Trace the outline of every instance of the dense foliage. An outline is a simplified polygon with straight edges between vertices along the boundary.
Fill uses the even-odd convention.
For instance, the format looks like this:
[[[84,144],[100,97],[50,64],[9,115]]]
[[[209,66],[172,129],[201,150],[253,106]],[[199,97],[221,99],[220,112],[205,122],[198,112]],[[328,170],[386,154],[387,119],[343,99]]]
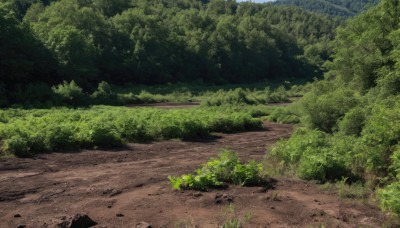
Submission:
[[[7,101],[13,105],[21,96],[29,98],[32,85],[45,83],[51,86],[67,81],[74,81],[87,92],[92,92],[101,81],[116,84],[137,83],[152,84],[172,82],[221,83],[230,82],[234,83],[267,80],[300,80],[320,75],[322,63],[329,58],[331,48],[328,42],[334,37],[333,31],[342,21],[326,16],[313,14],[298,8],[220,0],[205,1],[189,0],[166,1],[160,0],[115,1],[101,0],[81,1],[77,0],[41,1],[20,0],[6,1],[0,2],[1,41],[0,88],[3,106]]]
[[[270,158],[278,161],[281,166],[289,168],[302,178],[323,181],[330,181],[339,180],[343,177],[349,177],[348,181],[362,180],[366,186],[377,191],[383,209],[396,214],[400,214],[399,206],[400,182],[399,156],[400,136],[400,57],[399,53],[400,9],[400,3],[396,0],[383,0],[380,4],[348,22],[346,26],[341,27],[334,42],[335,52],[333,60],[327,64],[329,70],[324,80],[314,83],[310,92],[305,95],[297,108],[297,113],[301,113],[302,128],[298,129],[290,139],[279,142],[271,151]]]
[[[353,16],[361,12],[367,7],[377,4],[380,0],[359,0],[361,1],[355,0],[278,0],[273,4],[280,5],[292,5],[300,7],[313,12],[328,14],[334,16],[339,16],[346,17]]]
[[[19,156],[29,156],[39,153],[84,148],[121,146],[126,142],[140,142],[153,140],[176,138],[187,139],[207,136],[212,132],[233,132],[261,128],[261,121],[254,117],[252,111],[233,107],[211,108],[197,108],[181,110],[165,110],[150,108],[122,108],[103,106],[98,106],[88,109],[43,109],[31,110],[9,109],[5,111],[0,111],[0,138],[2,142],[1,151]]]
[[[196,174],[185,174],[180,177],[176,177],[170,176],[168,177],[174,189],[186,189],[205,190],[208,188],[221,188],[228,183],[254,186],[267,185],[268,182],[262,164],[257,163],[254,161],[245,164],[241,163],[237,153],[227,150],[222,150],[219,154],[218,158],[211,159],[194,172]]]

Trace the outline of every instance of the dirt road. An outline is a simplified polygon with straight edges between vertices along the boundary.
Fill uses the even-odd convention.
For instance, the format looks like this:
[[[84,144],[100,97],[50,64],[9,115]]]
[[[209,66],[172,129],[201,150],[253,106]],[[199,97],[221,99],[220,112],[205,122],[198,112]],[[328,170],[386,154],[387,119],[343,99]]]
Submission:
[[[140,144],[129,144],[127,148],[116,151],[82,151],[78,153],[56,153],[37,156],[35,159],[0,159],[0,227],[16,227],[21,224],[30,227],[53,227],[77,213],[84,213],[98,223],[97,227],[135,227],[138,222],[145,221],[155,227],[217,227],[232,218],[238,218],[247,227],[301,227],[325,225],[325,227],[353,227],[360,225],[375,227],[380,226],[385,220],[378,209],[362,205],[346,203],[332,194],[321,192],[316,185],[293,179],[278,179],[275,190],[264,192],[258,187],[247,187],[231,186],[225,190],[213,190],[208,192],[186,191],[173,191],[167,179],[167,175],[179,175],[193,171],[197,166],[217,154],[219,148],[229,148],[238,152],[243,160],[255,159],[261,160],[265,154],[266,147],[274,143],[280,138],[289,137],[293,126],[265,122],[264,126],[265,130],[261,131],[232,134],[223,134],[209,140],[197,142],[185,142],[177,140]]]

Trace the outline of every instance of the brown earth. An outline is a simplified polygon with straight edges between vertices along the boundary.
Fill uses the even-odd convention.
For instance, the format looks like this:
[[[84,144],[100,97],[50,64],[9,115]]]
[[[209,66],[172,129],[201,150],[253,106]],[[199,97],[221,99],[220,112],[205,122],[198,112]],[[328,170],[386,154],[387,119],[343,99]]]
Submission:
[[[255,159],[260,161],[265,153],[265,148],[278,140],[289,136],[293,126],[265,122],[263,131],[249,132],[233,134],[222,134],[208,140],[192,142],[175,140],[142,144],[130,144],[125,148],[118,151],[82,151],[78,153],[57,153],[40,155],[32,159],[0,159],[0,228],[15,227],[22,224],[28,227],[55,227],[65,219],[73,216],[78,213],[84,213],[99,224],[95,227],[135,227],[138,222],[145,221],[155,227],[218,227],[231,218],[238,218],[247,227],[315,227],[324,225],[326,227],[380,227],[384,222],[384,217],[377,208],[357,203],[350,203],[340,199],[334,194],[322,192],[317,185],[296,179],[279,178],[274,190],[264,191],[259,187],[248,187],[232,186],[224,190],[212,190],[208,192],[186,191],[173,191],[167,179],[167,175],[179,175],[193,171],[197,166],[216,154],[220,148],[229,148],[238,152],[243,160]]]

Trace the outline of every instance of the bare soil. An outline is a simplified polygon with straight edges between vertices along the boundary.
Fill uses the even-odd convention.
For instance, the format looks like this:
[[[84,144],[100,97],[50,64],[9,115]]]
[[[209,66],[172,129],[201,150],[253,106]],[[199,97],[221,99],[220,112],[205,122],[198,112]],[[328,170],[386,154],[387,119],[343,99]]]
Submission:
[[[252,159],[261,160],[265,154],[266,148],[281,138],[289,137],[293,126],[264,122],[264,130],[260,131],[231,134],[221,134],[213,138],[194,142],[174,140],[141,144],[130,144],[125,148],[114,151],[87,150],[76,153],[56,153],[40,155],[32,159],[0,159],[0,227],[16,227],[23,224],[27,227],[55,227],[64,220],[78,213],[84,213],[99,224],[94,227],[136,227],[137,223],[144,221],[155,227],[218,227],[231,218],[239,218],[245,227],[314,227],[322,225],[326,227],[380,227],[384,222],[385,218],[377,208],[358,203],[341,200],[334,194],[322,192],[317,185],[296,179],[278,178],[274,190],[262,191],[261,187],[251,187],[231,186],[227,189],[210,190],[209,192],[185,191],[173,191],[167,179],[168,175],[178,175],[191,172],[199,165],[218,153],[219,148],[229,148],[238,152],[244,161]]]

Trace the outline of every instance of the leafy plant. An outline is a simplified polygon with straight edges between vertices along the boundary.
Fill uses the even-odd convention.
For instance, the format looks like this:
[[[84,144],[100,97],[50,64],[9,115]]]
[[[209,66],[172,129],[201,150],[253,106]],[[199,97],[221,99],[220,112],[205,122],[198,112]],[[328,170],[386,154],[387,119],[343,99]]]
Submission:
[[[174,189],[188,189],[205,190],[209,188],[223,187],[226,183],[230,183],[244,185],[262,185],[267,183],[267,179],[264,173],[264,170],[262,165],[253,161],[246,164],[242,164],[239,159],[237,153],[227,150],[222,150],[219,154],[218,158],[210,160],[195,171],[195,174],[185,174],[180,177],[169,176],[168,179],[170,180],[171,184]]]

